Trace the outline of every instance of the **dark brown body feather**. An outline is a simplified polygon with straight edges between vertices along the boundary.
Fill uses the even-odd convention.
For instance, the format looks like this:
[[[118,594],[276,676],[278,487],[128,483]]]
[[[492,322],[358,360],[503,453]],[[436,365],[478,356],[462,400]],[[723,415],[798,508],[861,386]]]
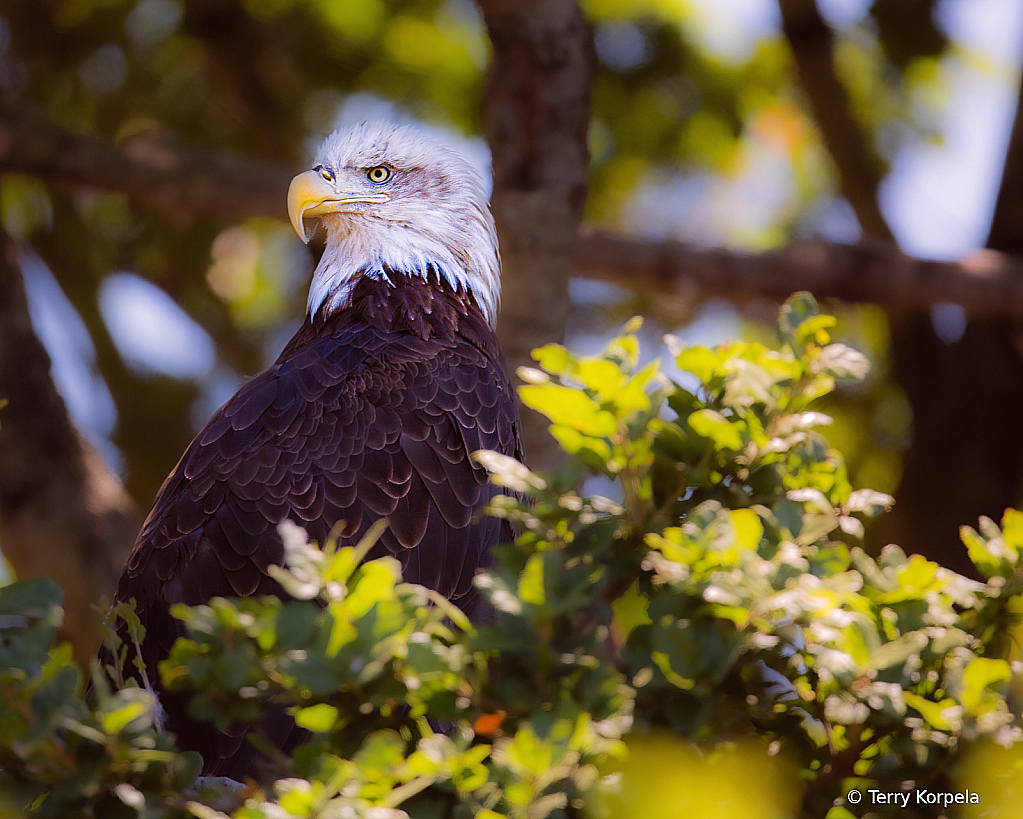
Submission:
[[[400,561],[404,580],[439,590],[476,620],[486,615],[472,576],[489,562],[489,547],[512,536],[505,522],[478,514],[496,490],[469,455],[482,448],[522,457],[515,399],[496,339],[471,295],[452,292],[437,281],[391,273],[391,283],[363,277],[355,287],[349,308],[305,322],[273,366],[251,380],[211,418],[163,485],[121,577],[116,599],[134,599],[147,633],[141,650],[152,680],[158,664],[184,630],[169,613],[171,603],[200,604],[215,596],[282,595],[266,568],[284,560],[278,525],[287,518],[303,526],[314,541],[323,542],[340,521],[345,523],[340,542],[352,544],[381,516],[390,524],[369,558],[390,553]],[[225,734],[187,717],[187,698],[162,692],[160,698],[181,747],[202,752],[206,773],[240,777],[251,770],[253,754],[241,731]],[[286,751],[300,738],[291,721],[277,713],[265,729]]]

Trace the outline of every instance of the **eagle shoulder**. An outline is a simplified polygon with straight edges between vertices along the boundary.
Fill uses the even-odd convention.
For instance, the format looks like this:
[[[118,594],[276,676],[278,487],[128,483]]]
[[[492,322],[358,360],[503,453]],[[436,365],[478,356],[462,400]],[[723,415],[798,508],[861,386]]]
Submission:
[[[391,554],[401,561],[406,581],[422,583],[470,607],[475,595],[471,577],[486,560],[486,550],[502,536],[501,522],[477,515],[493,492],[483,470],[469,458],[478,449],[493,449],[521,458],[517,412],[511,387],[497,344],[481,318],[462,316],[443,327],[441,306],[433,294],[426,328],[415,332],[367,311],[328,322],[307,321],[274,365],[244,385],[211,419],[187,450],[160,492],[128,564],[118,597],[196,604],[217,596],[281,593],[266,569],[284,558],[277,527],[285,518],[296,521],[321,543],[340,524],[340,542],[355,543],[377,518],[386,516],[391,524],[372,555]],[[408,295],[394,312],[408,320],[413,306]]]

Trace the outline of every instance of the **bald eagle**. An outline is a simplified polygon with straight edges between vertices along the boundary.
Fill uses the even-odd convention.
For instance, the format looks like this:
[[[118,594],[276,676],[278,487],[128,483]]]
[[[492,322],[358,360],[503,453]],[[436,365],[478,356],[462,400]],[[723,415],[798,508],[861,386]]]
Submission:
[[[171,731],[181,748],[202,753],[205,773],[238,779],[250,772],[257,757],[242,728],[224,733],[187,715],[187,696],[161,690],[156,669],[184,628],[170,613],[172,603],[202,604],[217,596],[286,595],[267,570],[284,559],[279,523],[293,520],[321,544],[341,524],[341,545],[355,544],[378,518],[387,518],[388,527],[368,557],[391,555],[400,561],[403,579],[441,592],[477,622],[487,615],[472,579],[489,564],[492,545],[512,538],[506,522],[479,514],[496,490],[470,455],[484,448],[521,458],[520,426],[512,387],[494,331],[500,296],[500,266],[495,228],[480,176],[463,158],[409,127],[366,122],[326,138],[311,169],[294,178],[287,198],[292,225],[308,243],[307,219],[321,220],[327,245],[312,278],[305,321],[274,364],[245,384],[205,425],[161,487],[120,579],[116,600],[133,600],[146,632],[140,651]],[[303,735],[281,711],[262,728],[282,750],[289,751]]]

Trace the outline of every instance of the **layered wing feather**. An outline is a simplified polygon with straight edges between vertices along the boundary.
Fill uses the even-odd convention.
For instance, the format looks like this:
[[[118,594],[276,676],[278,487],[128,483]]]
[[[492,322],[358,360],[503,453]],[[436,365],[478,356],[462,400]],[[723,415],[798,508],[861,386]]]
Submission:
[[[431,309],[417,317],[408,292],[396,305],[394,292],[381,295],[392,310],[381,318],[379,299],[366,298],[372,308],[304,325],[274,366],[251,380],[211,418],[163,485],[121,578],[118,599],[134,598],[147,632],[142,652],[148,668],[154,668],[183,630],[168,613],[171,603],[201,604],[213,597],[283,594],[267,570],[284,559],[277,525],[289,518],[306,528],[311,538],[322,543],[339,525],[342,544],[356,543],[375,520],[385,516],[390,524],[369,557],[391,554],[401,562],[403,579],[433,588],[454,601],[474,620],[486,616],[472,577],[489,563],[489,547],[512,536],[505,522],[479,514],[495,491],[470,454],[483,448],[521,457],[517,413],[512,390],[494,337],[471,302],[409,291]],[[203,752],[207,772],[237,776],[252,760],[241,731],[222,733],[188,719],[183,698],[161,694],[171,730],[178,732],[180,745]],[[293,724],[275,714],[268,729],[284,749],[297,737]]]

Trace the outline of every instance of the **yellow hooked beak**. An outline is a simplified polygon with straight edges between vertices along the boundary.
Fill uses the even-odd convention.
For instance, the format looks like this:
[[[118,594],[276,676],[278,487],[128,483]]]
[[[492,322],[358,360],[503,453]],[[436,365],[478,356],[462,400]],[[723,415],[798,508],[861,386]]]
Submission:
[[[297,175],[290,184],[288,196],[288,210],[291,223],[301,239],[306,243],[310,241],[311,233],[307,233],[304,222],[305,217],[319,216],[335,212],[355,212],[355,209],[345,206],[357,203],[383,203],[389,201],[390,197],[387,193],[370,194],[353,191],[339,190],[318,171],[310,170]]]

